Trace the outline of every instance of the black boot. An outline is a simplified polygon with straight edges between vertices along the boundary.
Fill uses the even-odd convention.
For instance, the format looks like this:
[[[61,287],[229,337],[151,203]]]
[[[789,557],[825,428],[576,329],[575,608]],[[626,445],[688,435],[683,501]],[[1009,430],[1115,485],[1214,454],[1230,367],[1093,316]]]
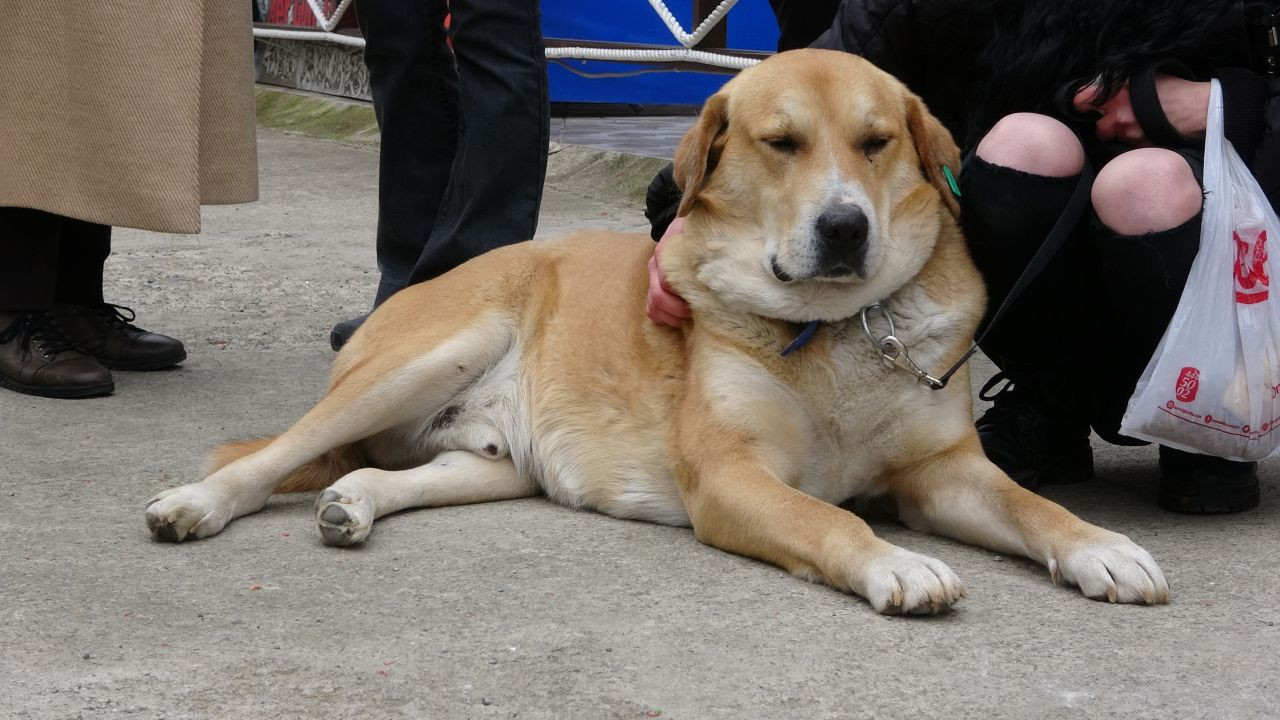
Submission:
[[[142,371],[165,369],[181,363],[186,357],[184,345],[174,338],[144,330],[131,324],[136,315],[130,308],[106,303],[87,305],[56,305],[54,315],[74,345],[96,359],[104,366],[113,370]]]
[[[55,398],[80,398],[110,394],[115,389],[110,371],[90,356],[75,348],[50,311],[0,312],[0,386],[25,394]]]
[[[1158,505],[1169,511],[1188,514],[1212,514],[1241,512],[1256,508],[1260,500],[1260,489],[1256,462],[1240,462],[1177,450],[1162,445],[1159,449],[1159,464],[1161,475],[1158,493]]]
[[[1042,485],[1080,482],[1093,477],[1093,458],[1087,422],[1047,401],[1034,383],[1015,384],[1002,372],[993,376],[984,386],[978,397],[995,403],[975,423],[983,449],[988,458],[1022,486],[1033,489]],[[1006,383],[997,393],[991,391],[1002,382]]]

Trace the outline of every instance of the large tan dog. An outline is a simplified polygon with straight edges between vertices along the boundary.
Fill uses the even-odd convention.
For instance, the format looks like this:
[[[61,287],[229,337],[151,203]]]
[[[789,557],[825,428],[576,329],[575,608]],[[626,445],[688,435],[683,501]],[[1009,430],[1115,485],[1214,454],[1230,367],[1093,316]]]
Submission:
[[[620,517],[691,527],[700,541],[863,596],[881,613],[935,613],[966,596],[961,581],[944,563],[883,542],[859,517],[833,504],[858,496],[887,496],[908,526],[1036,560],[1089,596],[1124,602],[1165,603],[1168,584],[1151,556],[1124,536],[1087,524],[1060,507],[1018,486],[984,457],[973,428],[968,378],[961,372],[946,389],[931,390],[910,373],[886,364],[873,338],[889,334],[887,316],[915,363],[937,373],[963,354],[983,310],[984,291],[956,223],[957,208],[940,168],[958,165],[957,149],[946,131],[902,84],[856,56],[808,49],[781,54],[741,73],[712,98],[676,153],[686,227],[661,258],[670,283],[693,306],[694,320],[682,331],[656,326],[643,315],[652,242],[643,236],[593,233],[499,249],[394,297],[374,314],[336,358],[328,395],[279,438],[224,446],[205,481],[165,491],[150,502],[145,521],[158,538],[174,541],[212,536],[234,518],[262,509],[271,493],[324,488],[316,513],[325,542],[343,546],[365,540],[376,517],[404,509],[546,495],[555,501]],[[780,353],[810,321],[822,321],[811,343],[783,358]],[[866,333],[859,312],[878,302],[885,309],[869,311]]]

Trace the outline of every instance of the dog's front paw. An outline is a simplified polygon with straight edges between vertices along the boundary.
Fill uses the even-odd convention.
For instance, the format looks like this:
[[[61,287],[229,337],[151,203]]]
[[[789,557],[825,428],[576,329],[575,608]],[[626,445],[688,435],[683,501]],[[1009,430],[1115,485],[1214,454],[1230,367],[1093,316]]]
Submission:
[[[871,562],[867,567],[860,593],[880,612],[886,614],[935,614],[947,609],[967,595],[961,580],[946,564],[936,559],[895,547],[895,550]]]
[[[1163,604],[1169,601],[1169,587],[1162,571],[1149,553],[1123,535],[1104,530],[1095,536],[1072,545],[1049,559],[1047,564],[1054,582],[1062,579],[1079,587],[1083,594],[1093,599],[1124,603]]]
[[[369,494],[357,485],[340,481],[320,494],[316,504],[318,526],[325,544],[336,546],[346,546],[358,544],[366,540],[371,532],[375,515],[373,502]]]
[[[219,496],[201,483],[196,483],[165,490],[149,500],[145,513],[145,520],[148,528],[156,539],[175,543],[190,539],[201,539],[219,533],[231,519],[231,514]]]

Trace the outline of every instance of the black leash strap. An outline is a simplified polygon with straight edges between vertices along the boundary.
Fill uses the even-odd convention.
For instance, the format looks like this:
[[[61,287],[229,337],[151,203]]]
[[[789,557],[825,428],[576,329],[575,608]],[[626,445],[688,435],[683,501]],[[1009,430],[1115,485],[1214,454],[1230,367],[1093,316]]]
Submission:
[[[1137,122],[1148,139],[1158,146],[1166,148],[1192,148],[1203,145],[1203,141],[1198,141],[1184,136],[1172,125],[1164,111],[1156,90],[1155,77],[1157,73],[1164,73],[1187,79],[1195,78],[1193,72],[1183,64],[1172,60],[1152,62],[1140,70],[1129,82],[1130,103]]]
[[[1089,205],[1094,173],[1087,157],[1074,190],[1066,206],[1043,242],[996,311],[976,338],[971,348],[948,370],[938,379],[939,383],[934,389],[944,388],[951,378],[972,356],[979,349],[979,345],[997,324],[1007,311],[1032,282],[1044,269],[1060,249]]]

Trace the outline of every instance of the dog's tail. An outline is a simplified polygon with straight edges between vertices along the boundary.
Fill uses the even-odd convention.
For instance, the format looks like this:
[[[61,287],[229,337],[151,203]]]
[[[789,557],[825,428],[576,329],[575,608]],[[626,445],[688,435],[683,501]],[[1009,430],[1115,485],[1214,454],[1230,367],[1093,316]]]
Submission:
[[[329,451],[305,464],[292,473],[275,488],[274,493],[288,493],[320,490],[326,488],[345,474],[368,466],[367,459],[356,445],[347,445]],[[268,437],[252,440],[228,442],[216,447],[210,456],[208,475],[233,462],[267,447],[276,437]]]

